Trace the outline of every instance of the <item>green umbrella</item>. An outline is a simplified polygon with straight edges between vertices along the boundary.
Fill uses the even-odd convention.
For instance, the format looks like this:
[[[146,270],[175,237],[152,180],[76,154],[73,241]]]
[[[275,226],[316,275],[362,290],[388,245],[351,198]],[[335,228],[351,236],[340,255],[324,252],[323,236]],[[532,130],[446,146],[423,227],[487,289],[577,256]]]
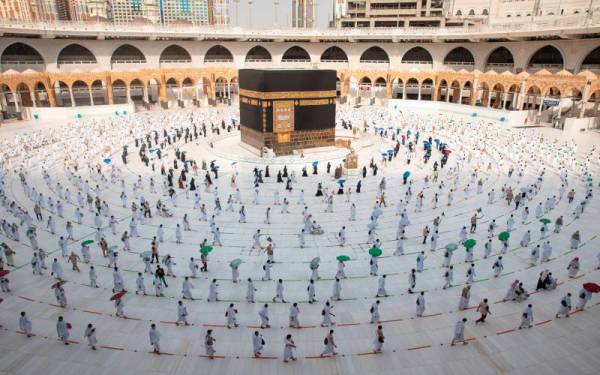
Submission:
[[[205,255],[209,253],[213,250],[213,248],[212,246],[206,245],[207,246],[202,246],[200,249],[200,253],[205,254]]]
[[[448,243],[450,244],[447,244],[445,248],[450,252],[451,252],[455,251],[458,247],[457,244],[453,243]]]
[[[242,260],[238,258],[230,262],[230,267],[234,268],[238,268],[242,263]]]
[[[508,240],[510,236],[510,233],[507,231],[503,231],[505,232],[501,232],[498,236],[498,239],[503,242]]]
[[[349,256],[345,255],[341,255],[336,258],[336,259],[341,262],[349,261],[351,258]]]
[[[381,249],[376,247],[371,247],[373,248],[369,249],[369,254],[374,257],[378,257],[382,255],[382,251]]]
[[[547,218],[544,218],[540,219],[540,222],[544,224],[548,224],[551,223],[551,220]]]
[[[140,252],[140,257],[143,258],[147,259],[151,259],[152,255],[152,252],[150,251],[146,251],[141,253]]]
[[[86,240],[82,242],[82,246],[87,246],[94,243],[94,241],[92,240]]]
[[[313,269],[317,268],[320,262],[320,257],[316,257],[312,259],[310,263],[310,268]]]
[[[469,239],[464,242],[465,249],[472,249],[476,244],[476,240],[474,239]]]

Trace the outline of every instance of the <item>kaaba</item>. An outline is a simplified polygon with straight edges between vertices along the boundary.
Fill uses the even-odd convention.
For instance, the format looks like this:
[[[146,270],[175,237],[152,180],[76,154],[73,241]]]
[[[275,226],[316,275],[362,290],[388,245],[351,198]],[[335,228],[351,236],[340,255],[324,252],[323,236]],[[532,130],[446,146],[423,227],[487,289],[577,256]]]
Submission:
[[[266,147],[272,149],[276,155],[288,155],[297,150],[335,145],[336,74],[336,70],[267,70],[243,69],[239,72],[239,94],[241,137],[242,142],[260,150]]]

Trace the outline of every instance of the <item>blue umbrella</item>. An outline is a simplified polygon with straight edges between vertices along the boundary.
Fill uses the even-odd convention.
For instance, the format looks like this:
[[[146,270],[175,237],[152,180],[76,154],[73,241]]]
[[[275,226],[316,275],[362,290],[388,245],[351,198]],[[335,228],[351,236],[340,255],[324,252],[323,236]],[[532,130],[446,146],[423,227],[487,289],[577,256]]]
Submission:
[[[393,149],[388,149],[387,152],[388,155],[393,155],[394,151]]]
[[[403,177],[406,178],[410,177],[411,173],[410,171],[406,171],[403,173]]]
[[[338,179],[337,182],[339,185],[343,185],[344,184],[346,180],[344,179]]]
[[[317,167],[318,163],[318,161],[313,161],[312,164],[313,167]]]
[[[149,151],[152,152],[156,152],[160,149],[156,147],[152,148],[150,148]]]
[[[111,163],[112,159],[108,158],[104,158],[106,159],[103,159],[103,162],[108,165],[109,164]]]

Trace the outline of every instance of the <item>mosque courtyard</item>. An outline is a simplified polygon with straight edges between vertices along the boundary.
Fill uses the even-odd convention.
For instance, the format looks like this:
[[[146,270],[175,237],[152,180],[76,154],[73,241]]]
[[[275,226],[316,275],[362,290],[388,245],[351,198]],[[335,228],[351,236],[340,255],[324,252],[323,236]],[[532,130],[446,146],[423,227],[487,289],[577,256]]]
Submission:
[[[354,107],[338,105],[335,138],[349,140],[359,160],[357,169],[342,168],[349,149],[330,147],[287,156],[264,157],[240,144],[239,113],[232,107],[143,112],[117,117],[85,117],[75,122],[43,124],[7,124],[0,127],[0,145],[3,157],[0,172],[0,237],[4,275],[0,307],[0,374],[246,374],[282,373],[373,374],[598,374],[600,367],[600,299],[582,285],[599,281],[600,253],[598,192],[600,175],[599,134],[589,130],[572,137],[549,127],[516,128],[511,123],[455,114],[377,106]],[[490,312],[485,322],[476,324],[482,300],[488,300]],[[258,356],[252,342],[256,331],[264,340]],[[164,280],[154,274],[159,264],[167,274]],[[207,331],[211,329],[214,343],[207,348]],[[286,356],[283,349],[293,341],[295,348]],[[149,261],[154,247],[160,262]],[[263,325],[267,303],[269,328]],[[456,324],[466,318],[463,334]],[[88,323],[96,327],[91,339]]]

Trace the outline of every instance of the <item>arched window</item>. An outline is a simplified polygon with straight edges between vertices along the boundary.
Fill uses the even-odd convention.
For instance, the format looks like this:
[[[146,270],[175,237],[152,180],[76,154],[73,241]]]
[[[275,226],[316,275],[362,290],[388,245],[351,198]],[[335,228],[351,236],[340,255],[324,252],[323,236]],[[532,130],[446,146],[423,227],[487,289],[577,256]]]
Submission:
[[[361,63],[389,63],[389,57],[387,53],[381,48],[377,46],[373,46],[368,49],[361,55],[360,60]]]
[[[206,53],[204,58],[204,62],[233,62],[233,55],[228,49],[221,45],[217,45],[210,48]]]
[[[306,50],[298,46],[294,46],[285,51],[282,58],[282,62],[311,62],[310,56]]]

